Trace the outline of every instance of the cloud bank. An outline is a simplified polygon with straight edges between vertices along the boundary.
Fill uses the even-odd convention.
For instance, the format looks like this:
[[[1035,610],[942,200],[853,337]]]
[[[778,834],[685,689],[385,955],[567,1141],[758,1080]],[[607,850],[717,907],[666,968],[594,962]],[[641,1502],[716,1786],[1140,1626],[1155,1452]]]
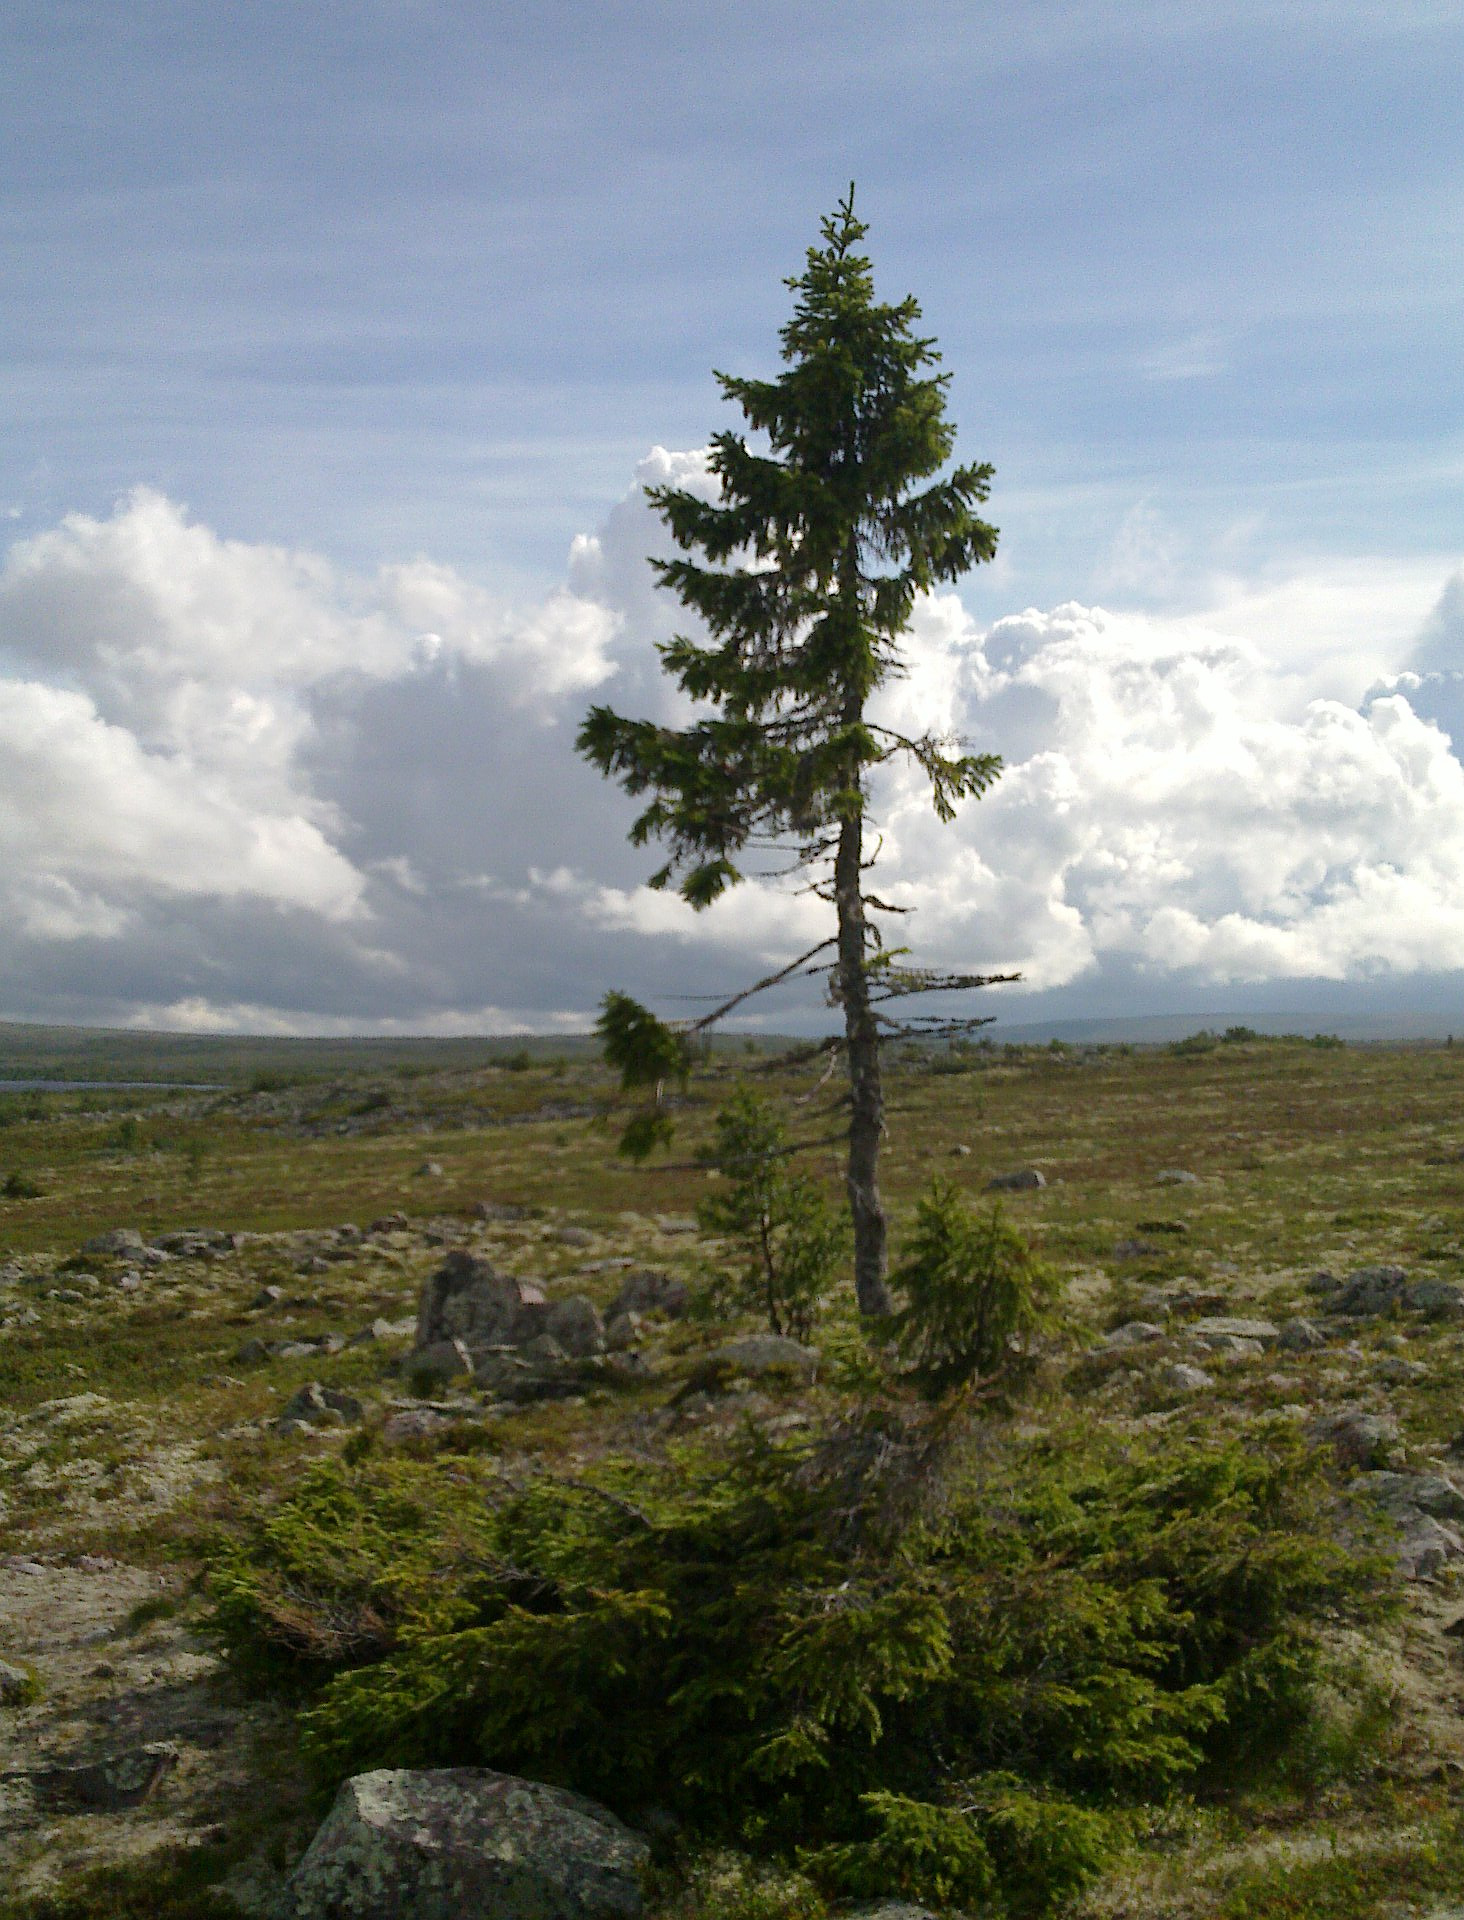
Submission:
[[[575,760],[572,735],[591,696],[636,713],[678,715],[653,649],[675,622],[644,561],[665,542],[639,491],[648,479],[707,485],[704,456],[654,450],[597,534],[574,542],[563,588],[532,607],[506,605],[456,571],[423,558],[350,577],[315,555],[222,538],[158,492],[136,490],[105,520],[76,515],[12,547],[0,573],[0,960],[7,1017],[295,1031],[501,1031],[581,1022],[610,983],[655,999],[728,989],[824,932],[820,903],[749,883],[702,916],[640,884],[653,862],[624,841],[632,807]],[[944,728],[1006,758],[993,793],[942,828],[910,769],[889,768],[876,789],[885,897],[916,910],[910,936],[932,962],[1023,971],[1002,1009],[1012,1015],[1023,992],[1070,989],[1075,1011],[1096,982],[1373,980],[1454,972],[1464,947],[1464,678],[1455,667],[1464,624],[1464,573],[1446,580],[1423,628],[1400,640],[1384,616],[1340,643],[1315,611],[1335,606],[1338,584],[1305,579],[1183,619],[1068,605],[1013,614],[980,631],[952,594],[918,605],[905,678],[884,692],[884,717],[909,729]],[[1372,590],[1384,606],[1390,574],[1380,566]],[[801,1017],[785,999],[768,1018]]]

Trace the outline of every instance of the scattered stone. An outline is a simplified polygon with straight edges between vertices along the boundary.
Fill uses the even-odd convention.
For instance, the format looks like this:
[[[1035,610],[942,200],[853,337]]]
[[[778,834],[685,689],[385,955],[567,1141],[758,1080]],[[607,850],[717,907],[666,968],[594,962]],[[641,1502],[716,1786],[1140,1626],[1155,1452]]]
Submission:
[[[1102,1344],[1107,1350],[1120,1350],[1164,1338],[1165,1330],[1160,1324],[1136,1320],[1122,1325],[1108,1334]]]
[[[1280,1328],[1278,1344],[1284,1349],[1291,1352],[1301,1352],[1319,1349],[1327,1344],[1327,1336],[1313,1321],[1301,1317],[1287,1319]]]
[[[1161,1385],[1173,1391],[1186,1392],[1198,1391],[1214,1385],[1212,1376],[1199,1367],[1184,1363],[1174,1363],[1164,1369],[1160,1376]]]
[[[1398,1423],[1390,1415],[1373,1413],[1354,1407],[1341,1409],[1314,1422],[1310,1430],[1312,1439],[1331,1446],[1340,1465],[1364,1468],[1384,1467],[1397,1452],[1399,1443]]]
[[[309,1382],[297,1390],[282,1410],[277,1424],[282,1431],[288,1426],[306,1426],[358,1424],[362,1418],[364,1410],[360,1400],[345,1392],[323,1386],[317,1382]]]
[[[484,1222],[510,1223],[520,1222],[529,1218],[532,1210],[524,1206],[483,1200],[473,1207],[473,1217]]]
[[[604,1330],[600,1314],[591,1301],[582,1296],[571,1296],[550,1304],[544,1319],[545,1334],[557,1342],[567,1356],[577,1359],[587,1358],[604,1350]]]
[[[0,1659],[0,1706],[12,1708],[24,1705],[34,1698],[38,1690],[34,1677],[25,1670]]]
[[[1334,1294],[1341,1290],[1342,1283],[1339,1278],[1328,1270],[1319,1270],[1311,1275],[1305,1283],[1305,1290],[1314,1295],[1324,1296]]]
[[[562,1244],[574,1248],[583,1249],[594,1245],[596,1236],[589,1230],[583,1227],[572,1225],[565,1225],[554,1230],[552,1237]]]
[[[1403,1269],[1395,1266],[1372,1266],[1358,1269],[1349,1274],[1340,1289],[1330,1301],[1329,1311],[1351,1317],[1369,1317],[1387,1313],[1403,1305],[1408,1277]]]
[[[396,1443],[407,1439],[427,1437],[439,1432],[452,1424],[451,1416],[437,1408],[422,1407],[400,1410],[390,1415],[383,1424],[381,1431],[383,1440],[389,1443]]]
[[[1464,1316],[1464,1290],[1452,1283],[1437,1279],[1425,1279],[1409,1286],[1404,1295],[1404,1306],[1429,1318],[1448,1318]]]
[[[615,1313],[606,1321],[604,1337],[606,1351],[613,1354],[628,1352],[636,1346],[641,1335],[642,1317],[638,1312],[628,1310]]]
[[[178,1762],[178,1749],[171,1742],[153,1741],[85,1763],[37,1770],[30,1775],[39,1800],[55,1812],[119,1811],[142,1804]]]
[[[381,1770],[348,1779],[287,1885],[292,1920],[425,1920],[461,1920],[469,1914],[493,1920],[637,1920],[642,1911],[640,1876],[650,1851],[645,1840],[596,1803],[561,1789],[483,1769]]]
[[[708,1355],[698,1373],[738,1373],[756,1377],[780,1374],[797,1374],[812,1380],[818,1369],[820,1357],[817,1352],[790,1339],[769,1333],[762,1333],[740,1337],[724,1344]]]
[[[1276,1344],[1280,1338],[1280,1329],[1270,1322],[1254,1318],[1220,1316],[1203,1318],[1193,1323],[1189,1331],[1194,1338],[1205,1344],[1240,1341],[1264,1347]],[[1221,1345],[1218,1350],[1237,1350],[1234,1346]]]
[[[699,1231],[698,1223],[693,1217],[656,1214],[653,1218],[653,1223],[662,1234],[670,1236],[696,1235]]]
[[[422,1178],[441,1179],[446,1174],[442,1162],[432,1159],[427,1159],[417,1168],[417,1177]]]
[[[143,1285],[142,1273],[135,1269],[124,1270],[117,1278],[116,1285],[121,1291],[130,1293],[140,1291]]]
[[[1113,1248],[1114,1257],[1119,1260],[1126,1261],[1157,1255],[1161,1250],[1155,1243],[1142,1238],[1131,1237],[1118,1241]]]
[[[959,1143],[952,1146],[949,1150],[951,1157],[970,1158],[972,1151],[969,1145]]]
[[[331,1262],[322,1256],[317,1254],[307,1256],[297,1262],[296,1271],[303,1275],[310,1275],[328,1273],[331,1269]]]
[[[406,1229],[409,1224],[408,1216],[403,1210],[397,1209],[370,1222],[368,1232],[374,1235]]]
[[[285,1297],[284,1287],[272,1283],[262,1286],[248,1304],[251,1310],[258,1310],[279,1304]]]
[[[1376,1370],[1380,1378],[1392,1384],[1412,1384],[1427,1378],[1430,1370],[1423,1362],[1396,1355],[1386,1355],[1378,1362]]]
[[[1046,1178],[1038,1169],[1030,1167],[992,1176],[986,1183],[986,1191],[1024,1191],[1044,1188],[1047,1184]]]
[[[638,1269],[626,1274],[615,1299],[608,1311],[608,1319],[625,1313],[644,1314],[660,1314],[673,1319],[681,1317],[689,1306],[689,1290],[684,1282],[663,1271],[652,1269]]]
[[[258,1338],[251,1338],[240,1345],[235,1354],[236,1363],[248,1366],[263,1364],[270,1358],[271,1350],[266,1342]]]
[[[82,1243],[81,1253],[122,1258],[141,1256],[145,1252],[147,1244],[139,1230],[129,1227],[113,1229],[94,1236]]]
[[[1198,1185],[1198,1176],[1191,1171],[1175,1168],[1168,1168],[1156,1173],[1155,1183],[1163,1186],[1186,1185]]]

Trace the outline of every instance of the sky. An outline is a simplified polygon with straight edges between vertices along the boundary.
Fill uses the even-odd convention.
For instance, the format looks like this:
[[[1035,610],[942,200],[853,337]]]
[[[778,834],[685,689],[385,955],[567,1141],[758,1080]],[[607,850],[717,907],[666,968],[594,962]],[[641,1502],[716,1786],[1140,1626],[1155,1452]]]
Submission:
[[[852,178],[881,295],[915,294],[944,356],[959,457],[993,462],[997,559],[918,608],[890,714],[959,732],[1005,757],[1003,780],[944,828],[903,773],[880,780],[881,892],[911,907],[910,943],[931,962],[1023,973],[982,1000],[1002,1021],[1169,1013],[1448,1017],[1464,984],[1464,275],[1464,150],[1458,138],[1464,14],[1434,0],[1076,0],[1026,6],[882,0],[507,6],[426,0],[131,0],[21,8],[0,19],[0,1018],[278,1032],[505,1032],[580,1028],[610,985],[677,1013],[822,937],[819,904],[749,884],[701,917],[642,884],[658,860],[625,842],[633,807],[574,758],[573,734],[589,702],[673,718],[653,647],[678,625],[646,566],[666,539],[640,494],[647,480],[705,486],[707,436],[733,424],[712,372],[771,374],[802,253]],[[808,983],[762,1004],[764,1025],[805,1026],[826,1017]]]

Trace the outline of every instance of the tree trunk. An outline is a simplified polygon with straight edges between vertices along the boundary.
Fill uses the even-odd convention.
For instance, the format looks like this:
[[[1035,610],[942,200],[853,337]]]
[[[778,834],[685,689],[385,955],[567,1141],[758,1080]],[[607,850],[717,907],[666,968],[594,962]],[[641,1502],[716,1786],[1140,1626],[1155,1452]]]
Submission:
[[[847,1185],[853,1227],[856,1300],[862,1316],[886,1316],[894,1308],[887,1286],[887,1226],[877,1184],[878,1159],[883,1131],[883,1109],[878,1032],[871,1004],[865,964],[867,935],[862,892],[862,819],[856,815],[843,821],[835,864],[835,898],[838,921],[838,979],[844,1008],[851,1097]]]

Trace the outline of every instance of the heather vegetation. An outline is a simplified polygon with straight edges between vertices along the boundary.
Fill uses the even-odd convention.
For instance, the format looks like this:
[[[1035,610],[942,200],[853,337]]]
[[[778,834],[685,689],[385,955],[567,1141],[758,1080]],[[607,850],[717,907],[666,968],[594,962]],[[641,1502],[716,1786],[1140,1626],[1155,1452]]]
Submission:
[[[0,1419],[0,1658],[10,1664],[3,1835],[12,1915],[266,1913],[341,1777],[377,1765],[484,1764],[586,1792],[655,1838],[647,1898],[655,1915],[810,1920],[886,1894],[951,1912],[1340,1919],[1436,1908],[1464,1868],[1454,1803],[1464,1758],[1457,1582],[1464,1148],[1455,1051],[1315,1047],[1240,1036],[1203,1049],[962,1048],[888,1063],[893,1320],[875,1334],[856,1314],[838,1234],[841,1169],[816,1068],[730,1049],[692,1060],[674,1101],[678,1157],[632,1167],[613,1150],[618,1074],[592,1057],[411,1059],[342,1076],[336,1045],[270,1089],[242,1059],[231,1091],[13,1095],[0,1140],[20,1191],[1,1197],[4,1409]],[[420,1288],[458,1251],[600,1324],[583,1352],[499,1349],[471,1375],[418,1381],[411,1368]],[[167,1747],[141,1800],[83,1804],[84,1765]]]

